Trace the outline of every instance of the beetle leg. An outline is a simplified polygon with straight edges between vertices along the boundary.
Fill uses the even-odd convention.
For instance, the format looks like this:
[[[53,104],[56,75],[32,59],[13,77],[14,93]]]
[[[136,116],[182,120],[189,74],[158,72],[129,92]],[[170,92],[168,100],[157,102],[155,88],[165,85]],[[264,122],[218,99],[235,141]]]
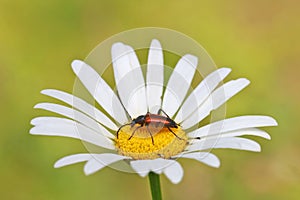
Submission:
[[[183,140],[183,139],[178,136],[177,135],[177,134],[173,132],[170,128],[171,127],[167,127],[170,132],[174,134],[173,135],[177,137],[178,139]]]
[[[154,141],[153,136],[149,128],[149,126],[146,126],[149,133],[151,137],[152,143],[154,146]]]
[[[141,126],[138,127],[133,131],[131,135],[128,139],[129,140],[133,137],[135,132],[139,129],[143,127]]]

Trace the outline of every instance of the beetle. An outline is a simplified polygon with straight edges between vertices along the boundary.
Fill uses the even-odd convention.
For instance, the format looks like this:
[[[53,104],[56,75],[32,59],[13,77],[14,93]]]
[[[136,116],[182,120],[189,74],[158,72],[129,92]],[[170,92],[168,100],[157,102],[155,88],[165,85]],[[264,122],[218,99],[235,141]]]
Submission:
[[[129,140],[133,137],[135,132],[139,129],[145,126],[147,129],[151,137],[152,142],[153,146],[154,144],[153,136],[149,128],[149,126],[150,124],[155,126],[156,127],[161,127],[166,128],[175,136],[179,139],[182,140],[175,132],[173,132],[171,128],[178,128],[179,124],[178,124],[173,120],[161,109],[159,109],[157,114],[153,114],[149,112],[148,111],[145,115],[141,115],[131,121],[130,123],[122,125],[118,130],[117,133],[117,137],[118,139],[118,134],[121,129],[122,128],[130,125],[131,127],[131,129],[134,125],[139,124],[140,126],[136,128],[128,139]],[[159,113],[163,112],[166,116],[163,116]]]

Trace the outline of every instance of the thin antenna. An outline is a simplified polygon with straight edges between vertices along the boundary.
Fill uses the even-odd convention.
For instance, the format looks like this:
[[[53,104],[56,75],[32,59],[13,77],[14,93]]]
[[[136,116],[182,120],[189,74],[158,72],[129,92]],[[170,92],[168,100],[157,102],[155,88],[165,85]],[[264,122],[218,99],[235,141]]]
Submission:
[[[117,90],[116,89],[116,94],[119,100],[127,115],[127,117],[129,117],[132,121],[132,117],[131,116],[125,107],[121,99]]]

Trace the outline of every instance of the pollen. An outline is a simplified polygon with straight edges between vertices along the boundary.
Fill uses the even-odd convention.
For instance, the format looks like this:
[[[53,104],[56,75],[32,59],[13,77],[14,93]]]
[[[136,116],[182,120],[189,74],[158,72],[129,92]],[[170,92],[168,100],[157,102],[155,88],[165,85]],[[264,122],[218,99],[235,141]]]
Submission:
[[[177,135],[175,136],[167,127],[159,128],[151,126],[145,127],[145,126],[138,129],[134,132],[135,129],[139,127],[139,125],[133,126],[135,127],[125,126],[119,131],[118,138],[115,139],[115,145],[117,150],[120,155],[128,156],[138,160],[145,159],[169,158],[182,152],[188,144],[186,133],[179,127],[170,129]],[[132,136],[133,131],[134,135]]]

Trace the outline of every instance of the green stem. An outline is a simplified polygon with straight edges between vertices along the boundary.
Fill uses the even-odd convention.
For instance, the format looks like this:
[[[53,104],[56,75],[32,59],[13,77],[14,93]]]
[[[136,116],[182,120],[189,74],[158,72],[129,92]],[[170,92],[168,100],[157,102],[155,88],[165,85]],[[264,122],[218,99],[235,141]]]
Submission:
[[[160,183],[159,175],[153,172],[150,172],[148,176],[149,176],[150,188],[151,188],[152,200],[162,200],[161,190]]]

